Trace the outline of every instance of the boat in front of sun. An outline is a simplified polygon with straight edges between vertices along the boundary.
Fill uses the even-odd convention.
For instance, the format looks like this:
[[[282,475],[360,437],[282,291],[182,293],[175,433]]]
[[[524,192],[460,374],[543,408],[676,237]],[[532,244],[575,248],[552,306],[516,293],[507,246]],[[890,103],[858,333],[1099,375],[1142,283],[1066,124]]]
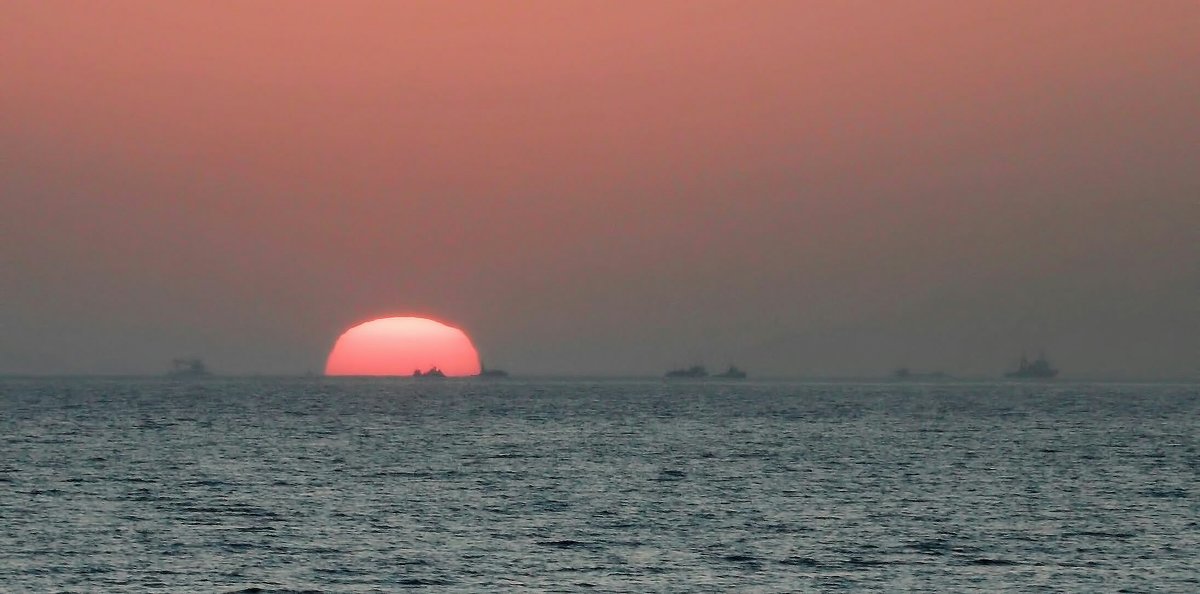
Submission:
[[[446,374],[435,365],[428,370],[423,372],[419,369],[414,370],[412,377],[416,378],[431,379],[442,379],[446,377]]]

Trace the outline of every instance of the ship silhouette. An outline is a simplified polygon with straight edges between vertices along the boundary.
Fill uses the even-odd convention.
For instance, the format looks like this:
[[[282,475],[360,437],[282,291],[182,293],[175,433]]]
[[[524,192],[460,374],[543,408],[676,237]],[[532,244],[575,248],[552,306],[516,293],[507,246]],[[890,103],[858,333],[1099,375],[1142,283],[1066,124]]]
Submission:
[[[747,377],[747,373],[743,370],[731,364],[726,371],[715,375],[712,377],[727,379],[744,379]]]
[[[941,371],[925,372],[915,372],[905,366],[897,369],[893,372],[892,377],[899,380],[922,379],[943,379],[948,377],[946,373]]]
[[[436,366],[432,366],[429,370],[423,372],[419,369],[415,369],[413,372],[412,377],[417,378],[444,378],[446,377],[445,373]]]
[[[487,368],[481,360],[481,367],[480,371],[477,375],[477,377],[484,378],[505,378],[509,377],[509,373],[501,369]]]
[[[726,371],[716,374],[710,375],[706,367],[702,365],[694,365],[687,368],[676,369],[668,371],[665,375],[666,378],[676,378],[697,379],[710,378],[708,377],[723,379],[743,379],[747,377],[747,373],[743,370],[731,364]]]
[[[705,378],[709,376],[709,374],[705,366],[701,365],[694,365],[685,369],[677,369],[669,371],[665,374],[665,377],[670,378]]]
[[[1023,354],[1020,360],[1017,370],[1005,374],[1005,377],[1021,379],[1047,379],[1055,377],[1060,370],[1053,368],[1043,353],[1036,360],[1031,361]]]
[[[167,377],[175,379],[188,379],[208,377],[212,375],[201,358],[177,358],[172,361],[172,369],[167,373]]]

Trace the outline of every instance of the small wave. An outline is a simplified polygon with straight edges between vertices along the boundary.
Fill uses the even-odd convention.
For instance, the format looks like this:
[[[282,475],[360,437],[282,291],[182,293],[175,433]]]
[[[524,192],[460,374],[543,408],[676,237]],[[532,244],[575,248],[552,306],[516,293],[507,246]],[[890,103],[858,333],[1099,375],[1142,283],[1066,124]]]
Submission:
[[[374,473],[368,476],[375,477],[380,477],[423,478],[432,478],[433,474],[427,471],[414,471],[390,470],[388,471],[382,471]]]
[[[116,569],[104,566],[89,566],[80,568],[76,571],[83,574],[106,574],[115,572]]]
[[[757,451],[733,453],[729,458],[740,459],[769,459],[775,457],[775,453],[765,450],[757,450]]]
[[[210,517],[199,517],[195,518],[188,518],[179,520],[180,525],[195,526],[218,526],[223,524],[223,522],[220,518]]]
[[[907,546],[909,548],[924,554],[933,555],[942,555],[946,554],[952,550],[952,546],[949,541],[940,539],[932,539],[915,542]]]
[[[811,557],[790,557],[779,561],[780,564],[792,566],[813,567],[820,565],[820,563]]]
[[[224,594],[324,594],[319,590],[315,590],[307,589],[303,590],[285,589],[269,589],[254,586],[236,590],[230,590]]]
[[[397,581],[397,585],[410,586],[435,586],[452,585],[454,582],[438,578],[417,578],[403,578]]]
[[[851,557],[845,562],[849,565],[866,567],[869,566],[880,566],[893,564],[891,562],[878,559],[872,559],[857,557]]]
[[[763,526],[763,529],[770,532],[778,534],[788,534],[806,532],[810,532],[814,530],[813,528],[793,524],[783,523],[771,523]]]
[[[1011,566],[1020,565],[1020,563],[1015,561],[1003,559],[981,558],[975,558],[967,563],[971,565],[986,566]]]
[[[367,573],[364,569],[348,567],[315,567],[312,571],[324,574],[353,576],[360,575],[364,575]]]
[[[666,481],[679,480],[685,478],[687,475],[686,471],[671,469],[660,470],[657,480],[662,481]]]
[[[1084,562],[1061,562],[1056,565],[1061,567],[1084,568],[1094,568],[1103,566],[1102,564],[1095,561],[1088,561]]]
[[[193,506],[185,505],[177,508],[178,511],[186,513],[198,514],[237,516],[266,519],[279,519],[279,515],[272,511],[248,505],[231,504],[231,505],[218,507],[210,506]]]
[[[1154,498],[1187,498],[1188,494],[1187,490],[1180,488],[1166,489],[1153,488],[1143,491],[1143,495]]]
[[[562,540],[542,541],[537,541],[536,544],[543,546],[565,549],[573,549],[578,548],[582,549],[589,548],[593,548],[595,544],[569,539],[560,539]]]
[[[546,500],[530,504],[530,509],[537,511],[550,512],[559,512],[568,510],[570,507],[570,503],[563,501]]]
[[[391,563],[395,565],[408,566],[429,566],[432,564],[430,562],[424,559],[403,559],[394,561]]]
[[[24,491],[25,494],[32,495],[48,495],[55,496],[64,494],[64,491],[57,489],[52,488],[50,489],[35,489],[37,488]]]
[[[1079,536],[1103,538],[1123,539],[1136,537],[1138,534],[1131,532],[1118,532],[1100,531],[1086,530],[1070,533],[1068,534],[1071,536]]]

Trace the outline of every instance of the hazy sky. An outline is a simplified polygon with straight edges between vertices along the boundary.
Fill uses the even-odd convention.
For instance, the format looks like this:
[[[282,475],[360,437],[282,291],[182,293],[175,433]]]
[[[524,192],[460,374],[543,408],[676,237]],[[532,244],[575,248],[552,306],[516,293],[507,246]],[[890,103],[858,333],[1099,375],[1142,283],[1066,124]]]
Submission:
[[[0,373],[159,373],[177,356],[200,355],[221,373],[296,373],[319,369],[340,330],[375,316],[423,313],[456,324],[471,334],[489,364],[515,372],[657,374],[675,365],[736,363],[757,375],[883,374],[900,365],[959,374],[998,375],[1025,351],[1045,349],[1066,376],[1196,377],[1200,340],[1200,5],[1195,0],[908,2],[60,2],[8,0],[0,9]]]

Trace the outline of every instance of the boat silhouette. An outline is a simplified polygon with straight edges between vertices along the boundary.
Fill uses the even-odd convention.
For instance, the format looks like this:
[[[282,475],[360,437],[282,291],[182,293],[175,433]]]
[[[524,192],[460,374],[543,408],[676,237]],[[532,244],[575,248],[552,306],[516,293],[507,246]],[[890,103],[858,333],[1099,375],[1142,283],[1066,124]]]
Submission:
[[[1036,360],[1031,361],[1023,354],[1020,360],[1018,370],[1006,373],[1006,377],[1019,379],[1048,379],[1057,376],[1059,370],[1052,367],[1043,352]]]
[[[201,358],[177,358],[172,361],[172,369],[166,373],[167,377],[175,379],[190,379],[207,377],[212,375]]]
[[[505,378],[509,377],[509,373],[501,369],[487,368],[481,360],[481,370],[476,376],[482,378]]]
[[[701,365],[694,365],[689,367],[671,370],[665,373],[665,378],[700,379],[708,378],[721,379],[743,379],[747,377],[747,373],[743,370],[731,364],[726,371],[715,374],[710,374],[705,366]]]
[[[669,371],[665,374],[665,377],[670,378],[705,378],[709,376],[709,374],[705,366],[701,365],[694,365],[684,369],[682,368]]]
[[[747,373],[743,370],[731,364],[726,371],[715,375],[713,377],[725,379],[744,379],[747,377]]]
[[[429,379],[445,378],[446,374],[436,366],[432,366],[429,370],[422,372],[419,368],[413,371],[412,377],[417,378],[431,378]]]
[[[925,372],[915,372],[905,366],[897,369],[893,372],[892,377],[899,380],[914,380],[937,379],[944,379],[948,377],[946,373],[941,371]]]

